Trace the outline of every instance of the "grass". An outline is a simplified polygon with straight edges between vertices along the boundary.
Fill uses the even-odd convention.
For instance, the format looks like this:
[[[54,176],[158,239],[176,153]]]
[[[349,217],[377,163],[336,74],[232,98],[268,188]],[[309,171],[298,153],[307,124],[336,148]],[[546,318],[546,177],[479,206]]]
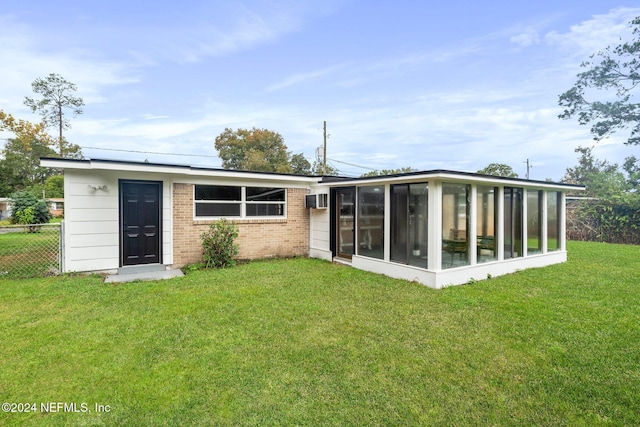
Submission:
[[[170,281],[105,285],[99,276],[69,276],[0,282],[0,401],[5,402],[36,402],[38,412],[0,414],[0,424],[51,425],[518,425],[640,425],[640,269],[636,268],[640,247],[569,242],[569,262],[439,291],[414,284],[312,259],[260,261],[220,271],[198,271]],[[43,402],[87,403],[90,413],[42,413],[39,406]],[[95,413],[94,404],[111,405],[108,413]]]
[[[15,231],[15,226],[10,233],[0,233],[0,276],[15,277],[31,277],[50,274],[52,270],[56,272],[59,268],[58,254],[59,250],[60,229],[56,227],[38,227],[36,232]]]

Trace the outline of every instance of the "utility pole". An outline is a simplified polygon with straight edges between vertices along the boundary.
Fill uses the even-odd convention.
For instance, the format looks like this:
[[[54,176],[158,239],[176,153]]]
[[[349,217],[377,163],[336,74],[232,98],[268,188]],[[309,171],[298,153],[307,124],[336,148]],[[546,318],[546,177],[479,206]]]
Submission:
[[[327,163],[326,150],[327,137],[326,124],[326,119],[324,122],[323,130],[324,128],[323,136],[324,134],[323,154],[323,176],[326,175],[327,168],[326,163]]]
[[[526,168],[527,166],[526,173],[526,179],[529,180],[530,178],[530,169],[532,166],[529,161],[529,159],[527,159],[526,162]]]

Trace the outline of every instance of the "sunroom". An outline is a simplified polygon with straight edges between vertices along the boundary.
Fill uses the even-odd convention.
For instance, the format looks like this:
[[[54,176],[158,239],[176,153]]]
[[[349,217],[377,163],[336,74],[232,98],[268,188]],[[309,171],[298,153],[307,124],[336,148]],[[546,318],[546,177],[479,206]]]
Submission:
[[[565,193],[570,190],[581,190],[579,186],[440,170],[381,177],[354,179],[325,179],[313,191],[319,194],[327,194],[327,209],[311,209],[310,255],[350,264],[354,267],[414,281],[436,288],[466,283],[527,268],[544,266],[566,261],[565,232]]]

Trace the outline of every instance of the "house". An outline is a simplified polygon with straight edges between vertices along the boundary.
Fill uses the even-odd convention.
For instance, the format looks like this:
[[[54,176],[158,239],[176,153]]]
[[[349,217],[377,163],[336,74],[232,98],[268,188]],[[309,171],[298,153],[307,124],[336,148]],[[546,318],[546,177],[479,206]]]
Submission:
[[[64,215],[64,198],[47,198],[46,201],[49,208],[50,213],[54,218],[63,217]]]
[[[64,170],[65,183],[64,271],[110,271],[146,264],[168,267],[179,267],[202,260],[201,235],[214,220],[223,217],[232,219],[239,228],[239,259],[292,256],[307,256],[345,263],[357,268],[415,281],[434,288],[465,283],[533,267],[540,267],[566,261],[565,232],[565,192],[583,189],[579,186],[440,170],[365,178],[315,177],[227,170],[191,166],[94,159],[90,160],[42,158],[41,166]]]
[[[12,207],[11,200],[10,198],[6,198],[2,197],[4,198],[0,198],[0,220],[10,219],[9,218],[11,217],[11,213]]]

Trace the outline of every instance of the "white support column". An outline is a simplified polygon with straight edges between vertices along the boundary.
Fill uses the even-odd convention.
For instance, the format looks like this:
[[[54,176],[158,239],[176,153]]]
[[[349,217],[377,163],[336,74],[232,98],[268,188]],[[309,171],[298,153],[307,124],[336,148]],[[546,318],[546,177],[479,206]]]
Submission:
[[[384,191],[384,233],[383,242],[384,252],[383,259],[386,261],[390,261],[391,243],[391,197],[390,184],[385,184]]]
[[[441,270],[442,260],[442,183],[439,181],[429,181],[428,215],[429,219],[428,224],[428,270]]]
[[[560,249],[562,251],[566,251],[566,196],[565,192],[560,192],[560,199],[558,202],[559,206],[558,211],[558,225],[559,229]]]
[[[528,208],[528,189],[524,187],[523,191],[522,204],[522,257],[528,257],[528,213],[529,215]]]
[[[359,188],[356,186],[354,189],[354,195],[353,202],[354,200],[353,211],[353,242],[352,255],[359,255],[359,242],[360,244],[359,237],[358,227],[359,215],[359,210],[361,209],[360,204],[358,199],[359,193],[358,195]]]
[[[469,237],[468,248],[469,264],[473,265],[477,264],[477,194],[477,185],[473,183],[470,187],[469,214],[468,224],[470,228],[467,233]]]
[[[497,214],[497,230],[495,230],[497,251],[497,259],[501,261],[504,260],[504,219],[505,215],[504,206],[504,186],[499,186],[496,196],[498,198],[497,209],[496,216]]]
[[[547,191],[543,191],[541,201],[542,205],[541,210],[541,215],[540,222],[541,231],[542,237],[541,235],[542,254],[547,253],[548,245],[548,222],[547,217],[548,219],[547,200]]]

